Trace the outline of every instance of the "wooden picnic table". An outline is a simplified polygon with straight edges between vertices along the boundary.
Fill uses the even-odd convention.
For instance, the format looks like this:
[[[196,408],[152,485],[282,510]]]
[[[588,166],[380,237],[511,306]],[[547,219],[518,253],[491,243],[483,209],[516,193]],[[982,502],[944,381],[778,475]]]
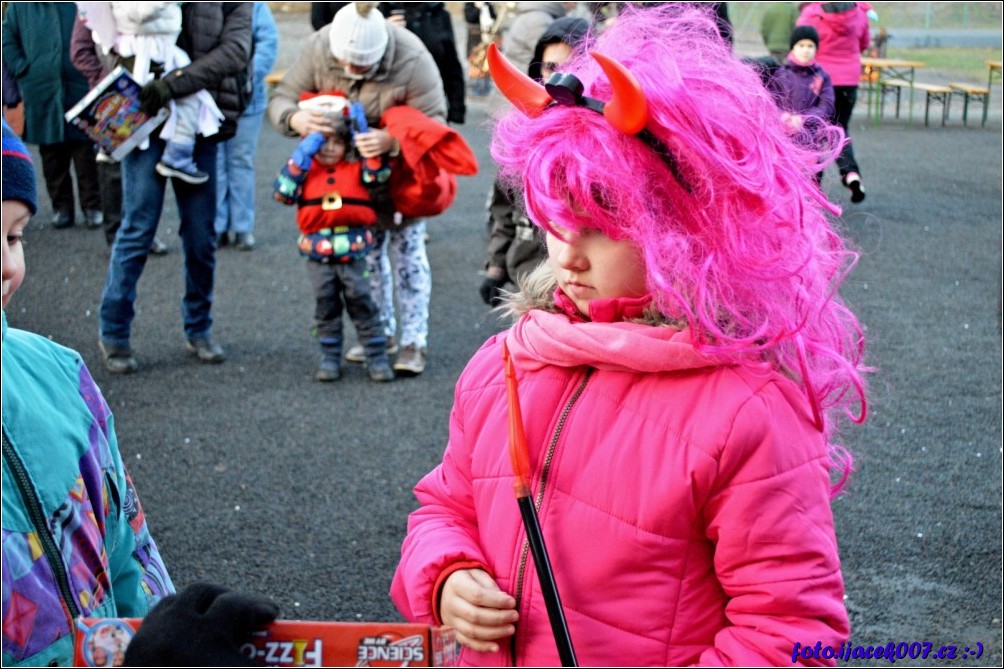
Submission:
[[[901,79],[909,82],[910,86],[908,118],[912,125],[913,89],[915,81],[915,70],[927,67],[925,62],[914,60],[868,57],[862,56],[861,61],[863,71],[869,81],[873,80],[870,73],[875,73],[874,81],[868,90],[867,108],[869,116],[874,112],[876,126],[879,122],[883,79]],[[873,96],[875,101],[873,107]]]

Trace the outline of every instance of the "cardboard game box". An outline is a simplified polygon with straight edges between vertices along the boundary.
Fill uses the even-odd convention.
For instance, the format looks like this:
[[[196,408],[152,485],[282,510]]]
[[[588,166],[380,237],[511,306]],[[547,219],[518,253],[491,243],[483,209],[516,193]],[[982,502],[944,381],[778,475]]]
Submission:
[[[369,667],[443,667],[456,666],[457,653],[453,630],[406,623],[358,623],[279,620],[264,631],[254,634],[241,650],[258,665],[274,667],[320,667],[324,666]],[[74,666],[86,667],[121,666],[126,647],[142,623],[142,619],[94,618],[79,618],[76,625]]]
[[[169,110],[163,107],[153,118],[140,111],[139,94],[141,87],[124,67],[119,66],[114,70],[63,116],[68,123],[81,131],[114,159],[119,160],[144,141],[169,116]]]

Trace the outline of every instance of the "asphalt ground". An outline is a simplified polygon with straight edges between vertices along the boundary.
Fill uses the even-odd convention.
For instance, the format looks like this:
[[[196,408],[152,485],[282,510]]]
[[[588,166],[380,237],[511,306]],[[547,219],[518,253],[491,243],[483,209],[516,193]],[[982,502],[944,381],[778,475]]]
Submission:
[[[428,370],[421,376],[388,384],[370,383],[361,367],[349,365],[338,384],[313,383],[317,344],[310,336],[312,301],[303,261],[296,252],[294,212],[271,200],[271,179],[295,145],[265,124],[258,152],[257,249],[248,253],[225,247],[217,255],[214,334],[229,356],[222,366],[201,365],[185,351],[179,306],[183,288],[177,212],[169,194],[159,234],[172,247],[169,256],[149,259],[141,281],[132,341],[142,368],[133,376],[108,375],[97,347],[97,312],[109,257],[101,231],[49,228],[50,211],[46,196],[27,233],[27,280],[7,309],[10,325],[40,333],[82,352],[112,409],[122,452],[137,486],[152,530],[178,587],[202,579],[276,598],[286,619],[399,621],[387,593],[409,512],[416,506],[410,489],[442,456],[455,381],[465,362],[487,336],[503,327],[477,295],[486,238],[485,200],[494,171],[486,148],[490,134],[484,102],[471,98],[467,124],[458,127],[478,153],[481,174],[460,180],[457,204],[429,224],[433,289]],[[831,167],[822,185],[845,209],[837,224],[862,255],[843,292],[867,329],[872,375],[869,421],[845,432],[858,466],[848,491],[833,504],[855,645],[915,642],[958,647],[956,660],[902,660],[899,664],[1001,666],[1002,545],[1001,126],[998,100],[988,128],[963,128],[956,118],[945,128],[901,120],[872,125],[861,110],[851,129],[867,189],[867,200],[853,206]],[[287,58],[303,28],[280,18]],[[853,665],[888,665],[887,660],[854,661]],[[556,564],[588,556],[559,556]]]

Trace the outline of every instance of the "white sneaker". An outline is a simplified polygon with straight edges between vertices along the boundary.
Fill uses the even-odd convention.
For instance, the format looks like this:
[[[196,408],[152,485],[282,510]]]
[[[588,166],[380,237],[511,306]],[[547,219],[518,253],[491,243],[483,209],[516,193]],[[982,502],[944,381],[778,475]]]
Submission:
[[[366,359],[364,348],[362,344],[358,344],[349,348],[345,356],[346,362],[359,363],[364,363]],[[399,348],[394,337],[390,336],[387,341],[387,355],[392,356],[398,354]]]

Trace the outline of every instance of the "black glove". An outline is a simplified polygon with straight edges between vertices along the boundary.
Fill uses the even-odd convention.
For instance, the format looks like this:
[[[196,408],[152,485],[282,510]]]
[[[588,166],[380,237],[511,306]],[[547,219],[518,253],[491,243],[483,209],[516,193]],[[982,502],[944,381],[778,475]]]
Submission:
[[[498,305],[501,300],[501,291],[508,281],[505,277],[499,278],[486,277],[483,281],[479,288],[480,295],[485,303],[494,307]]]
[[[161,79],[154,79],[145,85],[139,92],[140,108],[142,112],[149,116],[153,116],[172,99],[172,94],[170,89],[166,83]]]
[[[261,629],[276,619],[279,612],[278,606],[267,599],[227,590],[221,587],[204,583],[195,583],[179,594],[166,597],[147,614],[139,630],[128,646],[125,657],[125,665],[154,667],[175,666],[255,666],[254,662],[239,650],[251,632]]]

